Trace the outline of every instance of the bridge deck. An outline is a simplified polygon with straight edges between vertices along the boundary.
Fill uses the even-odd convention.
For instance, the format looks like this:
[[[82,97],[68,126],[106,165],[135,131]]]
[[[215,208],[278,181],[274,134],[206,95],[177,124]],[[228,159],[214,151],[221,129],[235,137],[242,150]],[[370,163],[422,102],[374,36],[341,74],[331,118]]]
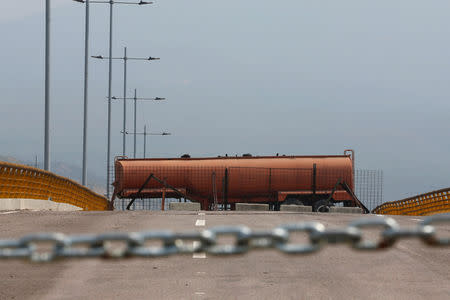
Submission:
[[[20,261],[0,261],[0,299],[44,298],[49,299],[111,299],[115,298],[158,299],[232,299],[240,298],[269,299],[333,298],[338,299],[448,299],[450,295],[450,252],[448,248],[432,249],[415,240],[401,240],[390,250],[371,253],[356,252],[345,246],[329,246],[316,254],[305,256],[286,256],[275,250],[252,251],[243,256],[194,258],[190,256],[175,256],[167,258],[108,261],[96,259],[63,261],[49,264],[33,264]],[[222,213],[206,212],[205,216],[192,212],[39,212],[0,212],[2,228],[1,238],[15,238],[37,231],[57,231],[65,233],[98,233],[108,231],[136,231],[162,229],[185,231],[226,224],[232,225],[243,224],[255,229],[269,229],[281,224],[312,220],[321,222],[327,227],[342,227],[360,216],[336,214],[302,214],[273,212],[261,213]],[[394,217],[403,227],[415,227],[420,217]],[[450,236],[448,227],[442,232]],[[376,232],[368,232],[374,236]]]

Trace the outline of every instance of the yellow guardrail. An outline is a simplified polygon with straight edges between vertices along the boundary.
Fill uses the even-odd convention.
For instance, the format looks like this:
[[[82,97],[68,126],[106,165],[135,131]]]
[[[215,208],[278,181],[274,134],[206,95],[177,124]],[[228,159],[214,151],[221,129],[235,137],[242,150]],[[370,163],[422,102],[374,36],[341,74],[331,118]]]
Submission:
[[[372,213],[378,214],[399,215],[412,215],[416,216],[423,215],[431,215],[433,214],[450,212],[450,188],[434,191],[397,201],[387,202],[379,206],[372,210]]]
[[[81,208],[84,210],[108,210],[108,202],[107,198],[97,194],[85,187],[72,180],[56,175],[50,172],[22,165],[4,162],[0,162],[0,199],[18,198],[29,199],[47,199],[51,198],[53,202],[67,203]]]

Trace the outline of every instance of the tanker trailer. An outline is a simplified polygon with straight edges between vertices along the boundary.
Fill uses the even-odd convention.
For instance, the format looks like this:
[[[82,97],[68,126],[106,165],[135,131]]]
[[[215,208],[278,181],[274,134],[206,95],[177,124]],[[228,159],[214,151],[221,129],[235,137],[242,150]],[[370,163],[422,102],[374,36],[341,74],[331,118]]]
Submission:
[[[314,211],[328,211],[329,206],[341,202],[346,206],[362,206],[354,194],[353,155],[347,153],[343,155],[319,156],[262,156],[254,157],[247,155],[240,157],[191,158],[187,156],[179,158],[128,159],[121,157],[115,160],[115,172],[114,193],[113,197],[134,199],[141,198],[161,198],[163,194],[168,198],[184,198],[194,202],[200,202],[202,210],[209,210],[217,204],[233,209],[235,203],[269,203],[272,209],[277,210],[281,204],[289,204],[308,205],[312,206]]]

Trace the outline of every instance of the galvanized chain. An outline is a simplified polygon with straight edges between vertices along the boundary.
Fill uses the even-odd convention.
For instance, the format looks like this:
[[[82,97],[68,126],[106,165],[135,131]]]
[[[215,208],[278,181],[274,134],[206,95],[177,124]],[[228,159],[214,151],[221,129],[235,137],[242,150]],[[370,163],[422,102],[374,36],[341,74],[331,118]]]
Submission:
[[[244,226],[228,226],[216,227],[197,232],[175,233],[171,231],[150,231],[127,233],[107,233],[96,235],[67,235],[60,233],[43,233],[31,234],[18,239],[0,240],[0,259],[28,259],[34,262],[47,262],[67,258],[120,258],[143,257],[156,257],[203,252],[214,255],[223,255],[242,254],[254,249],[276,249],[287,254],[305,254],[317,252],[327,244],[347,244],[354,249],[364,251],[370,251],[384,249],[391,247],[400,239],[409,238],[418,238],[429,246],[450,247],[450,238],[441,238],[436,235],[436,229],[432,224],[441,223],[450,223],[450,214],[427,217],[414,228],[400,228],[398,224],[394,219],[381,217],[360,219],[350,223],[347,227],[335,229],[326,229],[323,224],[316,222],[308,222],[284,225],[267,231],[254,231]],[[381,228],[378,241],[366,240],[362,231],[364,228]],[[291,235],[296,232],[305,232],[308,237],[308,243],[294,243]],[[234,242],[230,244],[219,243],[219,237],[224,235],[234,237]],[[51,245],[51,250],[39,250],[38,244],[46,243]],[[121,242],[123,247],[111,247],[115,242]],[[150,241],[156,241],[159,245],[149,245]]]

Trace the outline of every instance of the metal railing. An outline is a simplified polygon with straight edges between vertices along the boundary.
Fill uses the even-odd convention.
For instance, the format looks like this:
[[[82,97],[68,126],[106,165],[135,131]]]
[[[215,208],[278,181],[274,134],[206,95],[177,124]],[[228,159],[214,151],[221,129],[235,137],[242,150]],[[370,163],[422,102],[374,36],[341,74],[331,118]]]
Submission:
[[[46,200],[50,198],[55,202],[70,204],[81,208],[84,210],[108,210],[108,202],[106,198],[93,192],[87,188],[72,180],[59,176],[47,171],[27,166],[4,162],[0,162],[0,199],[37,199]]]
[[[378,206],[371,212],[377,214],[402,215],[412,215],[416,216],[450,212],[450,188],[438,190],[397,201],[387,202]]]

